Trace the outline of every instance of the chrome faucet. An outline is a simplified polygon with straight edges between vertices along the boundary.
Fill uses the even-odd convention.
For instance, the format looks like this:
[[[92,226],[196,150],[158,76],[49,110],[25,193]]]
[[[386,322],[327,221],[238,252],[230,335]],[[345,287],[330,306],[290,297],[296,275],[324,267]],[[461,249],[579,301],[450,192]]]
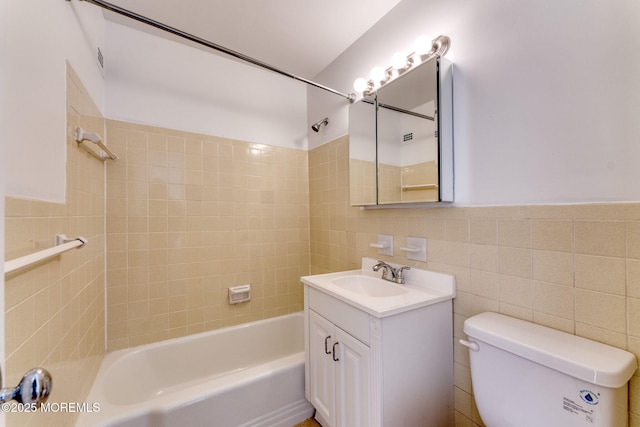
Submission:
[[[382,261],[378,261],[378,263],[371,268],[376,272],[383,268],[382,279],[396,283],[401,284],[405,283],[404,275],[404,271],[410,269],[410,267],[406,266],[395,268],[386,263]]]

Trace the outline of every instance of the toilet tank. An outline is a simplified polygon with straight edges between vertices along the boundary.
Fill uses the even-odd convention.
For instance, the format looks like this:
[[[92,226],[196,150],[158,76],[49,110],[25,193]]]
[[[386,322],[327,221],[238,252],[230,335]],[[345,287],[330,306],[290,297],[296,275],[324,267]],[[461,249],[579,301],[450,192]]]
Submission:
[[[469,337],[469,342],[460,341],[470,347],[471,376],[475,399],[481,418],[487,427],[623,427],[627,425],[627,384],[637,367],[636,357],[629,352],[539,325],[495,313],[487,312],[467,319],[464,324],[464,331]]]

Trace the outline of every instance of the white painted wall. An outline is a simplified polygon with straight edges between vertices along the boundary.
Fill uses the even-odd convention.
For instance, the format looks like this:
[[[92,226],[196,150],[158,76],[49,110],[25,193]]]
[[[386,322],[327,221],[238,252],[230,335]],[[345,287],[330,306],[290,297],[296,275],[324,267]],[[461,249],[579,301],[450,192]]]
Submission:
[[[362,99],[353,108],[349,110],[349,157],[355,159],[372,162],[376,162],[376,152],[375,148],[376,140],[376,114],[374,104],[365,103]],[[332,124],[330,120],[329,125],[321,127],[321,133],[327,127]]]
[[[561,203],[640,200],[640,85],[638,78],[640,74],[640,3],[632,0],[597,1],[593,0],[482,0],[404,0],[314,79],[341,91],[352,91],[352,82],[359,76],[367,77],[373,65],[389,66],[392,53],[398,50],[410,50],[413,41],[422,33],[434,37],[443,33],[452,39],[452,47],[446,56],[454,62],[454,126],[457,205]],[[309,88],[308,124],[328,115],[332,123],[323,134],[310,134],[309,146],[313,148],[348,132],[348,104],[340,98]]]
[[[236,139],[292,148],[307,149],[306,105],[306,85],[289,78],[204,50],[113,22],[107,21],[107,116],[112,119],[220,136]]]
[[[66,184],[66,59],[70,62],[100,109],[104,103],[104,88],[103,79],[96,60],[97,47],[103,45],[104,23],[101,12],[94,6],[76,1],[68,2],[64,0],[41,0],[15,1],[3,1],[0,16],[0,99],[0,139],[5,148],[3,171],[6,177],[6,195],[38,199],[64,203]]]

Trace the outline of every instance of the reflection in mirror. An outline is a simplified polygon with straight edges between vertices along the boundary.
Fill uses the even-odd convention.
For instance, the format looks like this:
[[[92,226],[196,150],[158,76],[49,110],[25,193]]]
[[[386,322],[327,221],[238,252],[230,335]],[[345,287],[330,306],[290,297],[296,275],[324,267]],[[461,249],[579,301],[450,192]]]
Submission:
[[[378,112],[378,130],[379,204],[418,202],[433,202],[439,200],[438,153],[436,106],[437,98],[437,65],[436,60],[432,60],[383,87],[377,92]]]
[[[350,196],[352,205],[364,206],[377,204],[376,143],[376,118],[374,100],[368,98],[364,98],[350,106],[349,115],[349,146]]]
[[[358,206],[453,201],[452,77],[452,64],[444,58],[434,57],[386,84],[371,96],[350,105],[350,187],[351,205]]]

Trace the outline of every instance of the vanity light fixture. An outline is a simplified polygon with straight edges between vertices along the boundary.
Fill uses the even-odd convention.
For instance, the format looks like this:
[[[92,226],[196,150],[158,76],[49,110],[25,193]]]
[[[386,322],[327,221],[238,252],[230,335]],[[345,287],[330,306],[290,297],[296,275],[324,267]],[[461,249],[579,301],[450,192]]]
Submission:
[[[385,70],[381,67],[377,66],[372,69],[368,81],[361,77],[355,80],[354,85],[354,89],[365,96],[369,96],[385,84],[431,58],[435,56],[442,56],[448,51],[450,44],[450,40],[448,36],[441,35],[430,41],[427,36],[423,35],[417,38],[413,46],[413,52],[407,54],[403,52],[396,52],[391,59],[391,66]]]
[[[391,67],[396,70],[402,70],[409,67],[413,61],[413,57],[408,57],[406,53],[402,51],[394,53],[391,59]]]
[[[354,88],[356,91],[361,93],[365,91],[368,87],[368,82],[365,78],[359,77],[361,78],[357,78],[354,82]]]
[[[370,72],[370,81],[373,81],[374,85],[377,86],[381,83],[387,80],[388,78],[386,71],[381,67],[379,66],[375,66]]]

